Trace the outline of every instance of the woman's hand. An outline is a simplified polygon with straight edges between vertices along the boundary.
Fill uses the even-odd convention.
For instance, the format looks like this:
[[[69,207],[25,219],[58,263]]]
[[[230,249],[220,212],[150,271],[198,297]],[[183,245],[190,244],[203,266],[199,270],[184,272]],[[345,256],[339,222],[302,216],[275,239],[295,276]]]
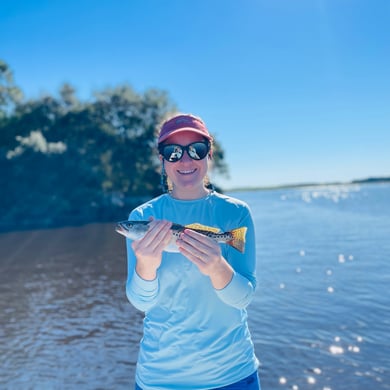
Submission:
[[[177,241],[177,244],[181,253],[197,266],[202,273],[210,277],[213,286],[217,289],[222,289],[231,281],[234,271],[227,261],[223,258],[219,244],[214,240],[202,234],[186,228]]]
[[[164,220],[156,220],[152,219],[148,226],[148,230],[142,238],[138,240],[134,240],[131,245],[137,259],[136,270],[137,274],[143,279],[148,280],[154,280],[157,275],[157,270],[161,264],[163,250],[168,244],[172,237],[171,229],[172,223]]]

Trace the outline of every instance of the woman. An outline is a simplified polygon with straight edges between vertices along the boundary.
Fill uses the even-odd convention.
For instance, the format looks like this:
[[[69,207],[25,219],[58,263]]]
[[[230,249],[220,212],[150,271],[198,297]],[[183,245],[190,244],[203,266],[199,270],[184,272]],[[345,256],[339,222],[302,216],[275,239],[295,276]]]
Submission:
[[[151,220],[147,233],[140,239],[132,241],[127,238],[128,274],[126,293],[129,300],[137,309],[145,312],[144,335],[141,341],[136,371],[136,389],[149,390],[196,389],[260,389],[257,372],[258,364],[248,328],[246,307],[252,299],[256,285],[256,275],[255,237],[252,218],[247,205],[243,202],[208,189],[205,183],[209,161],[212,157],[212,137],[201,119],[188,114],[179,114],[164,122],[160,129],[158,143],[163,177],[169,179],[170,191],[138,207],[130,213],[129,220]],[[178,253],[164,251],[172,237],[171,230],[172,222],[183,225],[196,223],[216,228],[226,232],[242,226],[247,226],[245,254],[228,245],[221,244],[205,235],[187,228],[176,241]]]

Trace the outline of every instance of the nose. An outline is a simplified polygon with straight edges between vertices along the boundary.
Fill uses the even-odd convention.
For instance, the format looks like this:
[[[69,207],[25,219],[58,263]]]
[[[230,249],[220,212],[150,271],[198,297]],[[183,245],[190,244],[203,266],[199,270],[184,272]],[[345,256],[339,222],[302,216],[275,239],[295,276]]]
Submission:
[[[183,153],[183,155],[180,161],[181,161],[185,162],[190,161],[192,160],[190,156],[189,155],[187,150],[186,149]]]

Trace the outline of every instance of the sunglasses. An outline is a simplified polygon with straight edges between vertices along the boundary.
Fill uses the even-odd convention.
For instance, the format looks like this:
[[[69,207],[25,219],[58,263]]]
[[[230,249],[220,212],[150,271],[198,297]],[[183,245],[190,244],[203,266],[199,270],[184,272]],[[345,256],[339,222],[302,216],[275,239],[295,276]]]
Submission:
[[[167,161],[172,162],[176,162],[180,160],[183,156],[185,150],[191,159],[196,160],[201,160],[205,158],[210,150],[210,143],[206,141],[197,141],[199,142],[194,142],[185,146],[177,144],[168,144],[158,145],[159,152],[163,157]]]

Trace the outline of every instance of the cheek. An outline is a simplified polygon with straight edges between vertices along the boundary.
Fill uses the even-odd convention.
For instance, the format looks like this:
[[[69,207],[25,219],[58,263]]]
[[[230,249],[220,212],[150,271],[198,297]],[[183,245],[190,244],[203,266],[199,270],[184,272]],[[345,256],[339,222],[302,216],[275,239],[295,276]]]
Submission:
[[[169,175],[174,172],[174,168],[169,164],[165,164],[165,170],[168,175]]]
[[[209,159],[208,157],[206,158],[200,162],[199,163],[198,168],[201,174],[204,176],[207,174],[209,167]]]

